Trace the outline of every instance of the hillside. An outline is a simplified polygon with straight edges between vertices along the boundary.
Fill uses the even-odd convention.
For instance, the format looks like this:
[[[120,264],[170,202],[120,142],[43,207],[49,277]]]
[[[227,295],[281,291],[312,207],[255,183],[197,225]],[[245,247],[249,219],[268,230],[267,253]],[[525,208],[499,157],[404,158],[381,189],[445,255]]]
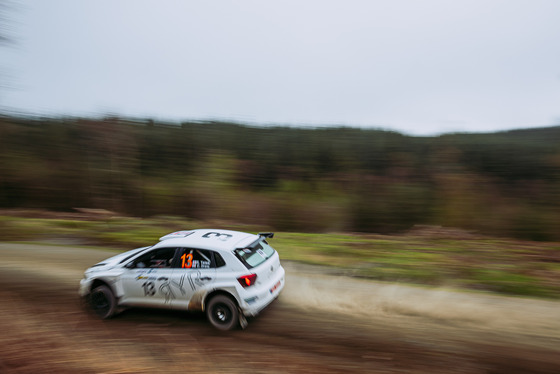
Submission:
[[[343,127],[328,128],[258,127],[231,123],[209,122],[161,123],[150,120],[61,118],[32,118],[0,117],[0,208],[27,208],[68,211],[78,208],[99,208],[134,216],[173,215],[197,219],[222,219],[260,225],[282,230],[315,232],[344,231],[395,233],[419,224],[456,227],[494,235],[549,241],[560,240],[557,224],[560,220],[560,127],[481,134],[450,134],[434,137],[413,137],[394,132]]]

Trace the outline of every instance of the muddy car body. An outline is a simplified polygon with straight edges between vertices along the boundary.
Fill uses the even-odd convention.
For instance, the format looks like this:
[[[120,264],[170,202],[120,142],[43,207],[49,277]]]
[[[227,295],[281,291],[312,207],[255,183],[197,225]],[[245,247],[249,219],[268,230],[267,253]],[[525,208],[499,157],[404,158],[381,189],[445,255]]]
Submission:
[[[280,262],[278,253],[268,244],[267,239],[272,238],[272,233],[251,234],[237,231],[204,229],[185,231],[179,231],[163,236],[157,244],[132,250],[107,259],[87,269],[80,283],[80,294],[101,318],[109,318],[124,308],[135,307],[149,307],[196,311],[205,311],[210,322],[219,329],[225,330],[246,326],[246,317],[255,316],[278,297],[284,286],[285,272]]]

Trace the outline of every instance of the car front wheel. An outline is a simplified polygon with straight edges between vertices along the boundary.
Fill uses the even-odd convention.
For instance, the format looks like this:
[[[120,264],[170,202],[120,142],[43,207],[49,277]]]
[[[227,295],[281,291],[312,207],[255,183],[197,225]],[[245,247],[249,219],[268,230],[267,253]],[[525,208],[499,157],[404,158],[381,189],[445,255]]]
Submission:
[[[102,285],[95,288],[92,292],[90,296],[90,305],[93,310],[100,318],[105,319],[109,318],[115,313],[116,309],[116,301],[112,291],[107,285]]]
[[[224,295],[219,295],[212,298],[209,303],[206,311],[208,319],[215,328],[222,330],[230,330],[236,328],[239,322],[239,312],[236,304],[232,299]]]

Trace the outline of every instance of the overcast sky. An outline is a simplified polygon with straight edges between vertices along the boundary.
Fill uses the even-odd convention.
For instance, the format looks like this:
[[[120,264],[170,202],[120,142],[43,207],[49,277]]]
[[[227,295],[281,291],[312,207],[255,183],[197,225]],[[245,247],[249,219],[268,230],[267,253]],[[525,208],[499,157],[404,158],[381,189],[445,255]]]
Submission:
[[[178,121],[217,119],[255,124],[338,125],[383,128],[418,135],[458,131],[479,132],[560,124],[560,0],[283,0],[176,1],[108,0],[83,1],[73,0],[12,0],[15,5],[7,15],[15,45],[1,48],[0,67],[5,86],[0,95],[0,110],[49,115],[95,115],[110,114]]]

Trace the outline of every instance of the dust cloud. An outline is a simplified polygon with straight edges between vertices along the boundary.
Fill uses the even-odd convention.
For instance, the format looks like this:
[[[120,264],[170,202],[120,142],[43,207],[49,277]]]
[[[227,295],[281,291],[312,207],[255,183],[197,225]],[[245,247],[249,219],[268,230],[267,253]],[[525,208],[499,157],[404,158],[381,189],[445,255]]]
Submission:
[[[300,264],[289,263],[285,265],[288,274],[286,287],[282,296],[282,302],[291,304],[304,309],[339,313],[363,322],[382,323],[400,325],[422,325],[437,324],[438,328],[449,327],[456,327],[505,333],[523,333],[546,338],[560,338],[560,313],[558,313],[560,303],[553,301],[500,296],[481,292],[471,292],[448,289],[441,289],[381,282],[319,273]]]

